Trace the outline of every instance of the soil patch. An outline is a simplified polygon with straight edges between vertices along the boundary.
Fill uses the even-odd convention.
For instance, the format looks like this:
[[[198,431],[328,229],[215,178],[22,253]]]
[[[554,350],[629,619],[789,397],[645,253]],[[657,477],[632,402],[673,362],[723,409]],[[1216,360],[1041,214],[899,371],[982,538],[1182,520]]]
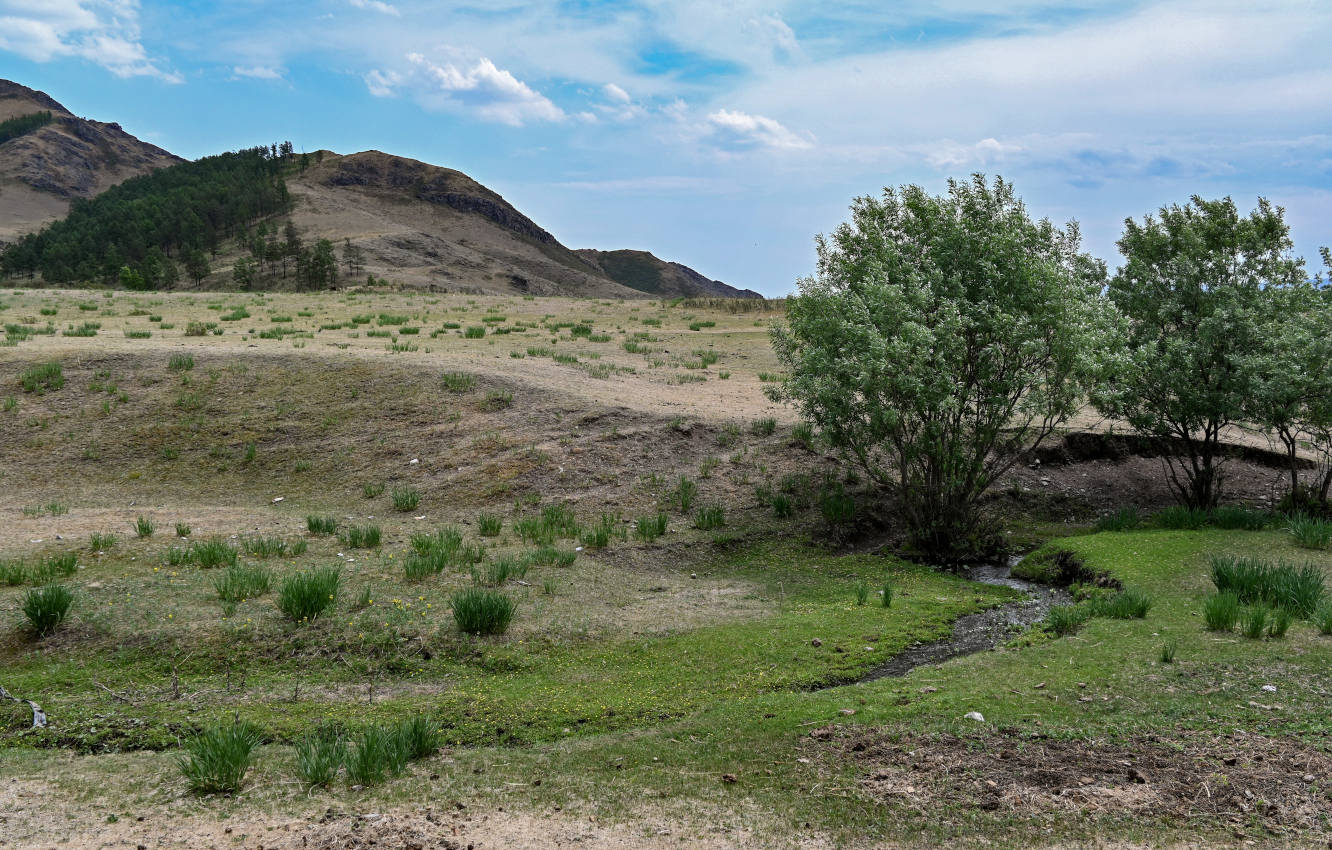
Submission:
[[[1065,740],[1008,732],[985,738],[948,735],[902,735],[883,730],[830,726],[812,731],[811,740],[860,766],[862,791],[876,800],[926,809],[949,805],[1030,816],[1038,813],[1078,811],[1096,815],[1124,815],[1176,822],[1209,822],[1240,834],[1245,827],[1259,826],[1271,835],[1325,840],[1332,836],[1332,754],[1295,740],[1242,733],[1225,736],[1191,733],[1130,739],[1122,742]]]

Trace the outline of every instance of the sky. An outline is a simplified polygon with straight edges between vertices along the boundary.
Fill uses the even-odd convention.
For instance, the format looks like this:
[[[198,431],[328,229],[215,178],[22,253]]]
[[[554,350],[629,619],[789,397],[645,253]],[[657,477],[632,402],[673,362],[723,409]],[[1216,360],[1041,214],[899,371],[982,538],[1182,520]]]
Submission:
[[[285,139],[301,150],[379,150],[461,170],[499,193],[570,247],[645,249],[737,286],[782,296],[815,269],[814,237],[844,222],[852,199],[911,182],[942,194],[949,178],[982,172],[1011,180],[1033,216],[1079,222],[1086,249],[1116,267],[1123,222],[1196,196],[1232,196],[1245,212],[1262,196],[1285,208],[1298,252],[1319,270],[1318,247],[1332,242],[1332,1],[1273,0],[1269,2],[968,0],[762,3],[745,0],[486,0],[433,4],[414,0],[188,0],[0,0],[0,76],[45,91],[78,115],[122,124],[132,134],[189,158]]]

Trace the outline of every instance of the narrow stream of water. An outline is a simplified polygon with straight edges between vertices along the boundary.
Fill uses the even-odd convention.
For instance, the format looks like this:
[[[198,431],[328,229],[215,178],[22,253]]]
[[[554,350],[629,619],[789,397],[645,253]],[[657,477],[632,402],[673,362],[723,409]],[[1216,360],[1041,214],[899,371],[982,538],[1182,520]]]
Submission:
[[[869,672],[860,681],[865,682],[904,675],[917,667],[940,663],[952,658],[994,648],[1009,639],[1015,631],[1044,619],[1052,606],[1072,602],[1071,595],[1065,590],[1031,582],[1012,576],[1012,567],[1022,559],[1019,555],[1005,564],[972,567],[965,575],[968,579],[984,584],[1013,588],[1027,594],[1024,598],[974,614],[966,615],[953,622],[953,634],[948,638],[910,647]]]

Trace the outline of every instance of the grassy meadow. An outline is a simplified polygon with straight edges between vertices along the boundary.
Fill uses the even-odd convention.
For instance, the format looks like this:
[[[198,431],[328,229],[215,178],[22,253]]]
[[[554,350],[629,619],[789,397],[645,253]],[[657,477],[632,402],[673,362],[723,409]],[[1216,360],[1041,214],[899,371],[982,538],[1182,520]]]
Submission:
[[[1253,590],[1227,630],[1212,622],[1215,556],[1332,570],[1332,557],[1317,529],[1169,528],[1014,519],[1020,540],[1046,541],[1029,563],[1066,551],[1116,590],[1078,585],[1072,609],[1011,635],[1002,647],[873,682],[857,682],[903,649],[948,636],[956,618],[1016,601],[1022,595],[881,554],[865,530],[861,485],[761,391],[778,368],[766,337],[779,303],[627,302],[395,292],[162,294],[4,290],[0,312],[0,687],[41,704],[51,725],[32,730],[26,705],[0,702],[0,847],[103,840],[297,843],[300,831],[372,812],[387,841],[418,828],[493,840],[537,823],[610,846],[1217,846],[1244,840],[1267,846],[1323,846],[1332,835],[1332,766],[1327,735],[1332,614],[1324,598],[1302,610]],[[243,727],[254,734],[250,769],[233,793],[192,793],[179,763],[202,730]],[[378,740],[420,720],[411,759]],[[1137,610],[1114,613],[1119,593],[1136,593]],[[53,584],[70,591],[66,600],[33,596]]]

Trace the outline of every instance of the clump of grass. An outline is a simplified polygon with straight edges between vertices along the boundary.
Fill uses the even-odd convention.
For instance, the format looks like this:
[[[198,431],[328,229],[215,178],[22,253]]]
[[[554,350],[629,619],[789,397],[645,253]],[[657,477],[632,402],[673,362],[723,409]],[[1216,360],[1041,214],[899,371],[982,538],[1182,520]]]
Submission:
[[[181,758],[178,763],[192,791],[196,793],[234,793],[240,790],[251,763],[253,750],[261,742],[261,735],[255,727],[242,721],[229,724],[209,727],[185,744],[187,756]]]
[[[269,570],[261,566],[248,566],[236,564],[214,578],[213,585],[220,600],[227,603],[237,603],[266,594],[270,589],[272,576]]]
[[[604,548],[609,545],[612,539],[623,540],[627,538],[627,534],[618,515],[610,514],[603,514],[597,524],[582,534],[579,541],[587,548]]]
[[[1291,624],[1292,618],[1290,611],[1285,608],[1276,608],[1271,613],[1267,627],[1267,637],[1270,639],[1279,639],[1285,636]]]
[[[776,422],[775,418],[769,417],[765,417],[754,420],[751,424],[751,431],[755,436],[764,437],[770,436],[774,434],[776,429]]]
[[[175,532],[178,537],[187,538],[191,535],[191,528],[188,524],[182,523],[175,523]]]
[[[74,594],[63,585],[50,584],[28,591],[23,600],[22,609],[30,627],[38,636],[44,636],[55,630],[67,617],[74,600]]]
[[[774,514],[778,518],[787,518],[793,515],[794,509],[794,505],[791,498],[785,494],[779,493],[773,495],[770,501]]]
[[[1051,607],[1047,615],[1046,622],[1048,628],[1054,635],[1062,637],[1075,632],[1090,619],[1090,613],[1086,606],[1080,605],[1059,605]]]
[[[859,579],[853,587],[855,601],[858,606],[864,606],[867,602],[870,594],[870,590],[868,582]]]
[[[297,760],[297,774],[307,788],[328,787],[334,782],[348,755],[346,740],[335,732],[314,732],[297,739],[295,745]]]
[[[799,445],[807,449],[812,449],[814,434],[812,426],[808,423],[801,422],[792,427],[792,440]]]
[[[486,334],[486,328],[483,324],[482,326],[469,326],[465,329],[463,334],[464,338],[471,339],[483,338]]]
[[[368,499],[372,499],[377,498],[384,493],[385,487],[384,483],[367,483],[362,487],[363,496]]]
[[[547,545],[532,551],[526,557],[529,562],[537,565],[567,567],[572,566],[577,558],[577,552],[573,550],[563,550]]]
[[[0,585],[13,587],[20,586],[26,583],[28,579],[28,570],[21,560],[0,560]]]
[[[1091,615],[1119,619],[1140,619],[1145,618],[1153,603],[1152,597],[1142,591],[1127,589],[1112,596],[1104,597],[1096,597],[1088,601]]]
[[[1143,523],[1137,507],[1126,507],[1100,518],[1095,525],[1098,531],[1120,532],[1136,529]]]
[[[677,486],[672,494],[672,499],[682,513],[688,513],[693,505],[697,494],[697,483],[685,476],[680,476]]]
[[[513,600],[501,592],[477,587],[473,587],[456,592],[449,598],[454,618],[459,630],[465,633],[483,635],[504,633],[508,629],[516,606]]]
[[[1269,513],[1238,506],[1223,506],[1214,509],[1211,513],[1209,520],[1212,525],[1220,529],[1259,531],[1267,527],[1271,522],[1271,517]]]
[[[64,552],[47,557],[36,569],[31,577],[36,582],[50,582],[57,578],[73,576],[77,571],[77,552]]]
[[[142,516],[136,518],[135,529],[136,537],[143,538],[151,537],[154,533],[155,527],[151,519]]]
[[[336,532],[338,523],[336,518],[332,516],[316,516],[312,515],[306,517],[307,529],[311,534],[318,535],[330,535]]]
[[[186,551],[185,561],[206,569],[215,567],[236,565],[238,558],[238,550],[219,538],[213,538],[208,540],[196,541],[190,544]]]
[[[694,519],[694,527],[701,530],[712,530],[726,526],[724,511],[722,505],[711,505],[700,508],[696,513]]]
[[[419,505],[421,498],[421,493],[412,486],[394,487],[391,493],[392,504],[395,510],[405,512],[415,510]]]
[[[171,371],[189,371],[193,369],[195,364],[192,355],[188,354],[172,354],[168,361],[168,369]]]
[[[1163,644],[1160,649],[1158,657],[1162,664],[1173,664],[1176,658],[1177,650],[1178,646],[1176,641],[1170,640]]]
[[[635,535],[640,539],[646,542],[650,542],[665,534],[668,526],[668,516],[662,512],[654,514],[645,515],[638,518],[635,524]]]
[[[440,738],[438,726],[424,716],[417,715],[399,722],[395,730],[398,746],[403,756],[409,761],[416,761],[430,756],[439,748]]]
[[[471,390],[475,387],[476,381],[473,376],[465,373],[457,372],[448,372],[443,374],[441,380],[444,388],[450,392],[459,394],[467,392]]]
[[[298,556],[306,551],[308,544],[303,540],[298,540],[291,542],[275,537],[254,536],[241,538],[241,548],[249,555],[260,558]]]
[[[1312,564],[1299,567],[1284,562],[1270,563],[1259,558],[1214,555],[1211,560],[1212,580],[1219,592],[1231,591],[1245,604],[1265,604],[1289,609],[1293,614],[1306,618],[1319,607],[1325,596],[1325,580],[1322,571]]]
[[[388,773],[399,774],[407,761],[402,755],[396,735],[386,728],[378,726],[367,726],[357,735],[352,749],[344,761],[349,785],[369,786],[382,783]]]
[[[403,565],[405,579],[410,582],[419,582],[442,572],[448,561],[447,553],[439,550],[432,550],[425,552],[413,552],[404,560]]]
[[[818,500],[820,511],[825,521],[830,528],[835,528],[848,525],[855,520],[856,506],[854,497],[846,491],[840,483],[835,484],[826,484],[821,488]]]
[[[64,386],[65,381],[61,364],[56,361],[32,366],[20,373],[19,379],[24,392],[41,394],[49,390],[57,390]]]
[[[1261,639],[1267,626],[1268,610],[1260,605],[1250,609],[1243,618],[1241,631],[1245,637],[1251,639]]]
[[[114,534],[94,533],[90,536],[89,550],[94,551],[102,551],[113,548],[117,544],[117,539]]]
[[[1190,508],[1179,506],[1172,506],[1157,513],[1153,518],[1153,522],[1158,528],[1177,530],[1194,530],[1202,528],[1208,524],[1209,515],[1206,510]]]
[[[337,567],[326,567],[287,576],[280,587],[277,603],[279,610],[291,620],[298,623],[311,621],[317,618],[336,602],[341,580]]]
[[[1332,635],[1332,603],[1323,603],[1315,612],[1312,618],[1313,623],[1322,635]]]
[[[1318,550],[1327,550],[1332,543],[1332,521],[1325,520],[1302,514],[1294,514],[1288,521],[1288,530],[1298,545],[1304,548]]]
[[[484,572],[478,568],[473,568],[472,573],[473,579],[477,584],[489,587],[498,587],[503,585],[511,579],[521,579],[525,577],[528,569],[528,562],[511,558],[502,558],[486,565]]]
[[[1203,607],[1203,615],[1206,628],[1211,631],[1228,632],[1233,630],[1240,617],[1241,611],[1241,601],[1235,593],[1228,591],[1215,594],[1205,599]]]
[[[511,406],[513,399],[513,393],[506,391],[496,391],[487,392],[485,397],[478,405],[481,410],[491,412],[506,409]]]
[[[382,532],[380,527],[376,525],[366,525],[362,526],[348,526],[341,538],[346,545],[351,548],[377,548],[381,543]]]
[[[887,608],[891,607],[894,596],[895,587],[891,581],[885,581],[881,591],[881,603],[882,607]]]

